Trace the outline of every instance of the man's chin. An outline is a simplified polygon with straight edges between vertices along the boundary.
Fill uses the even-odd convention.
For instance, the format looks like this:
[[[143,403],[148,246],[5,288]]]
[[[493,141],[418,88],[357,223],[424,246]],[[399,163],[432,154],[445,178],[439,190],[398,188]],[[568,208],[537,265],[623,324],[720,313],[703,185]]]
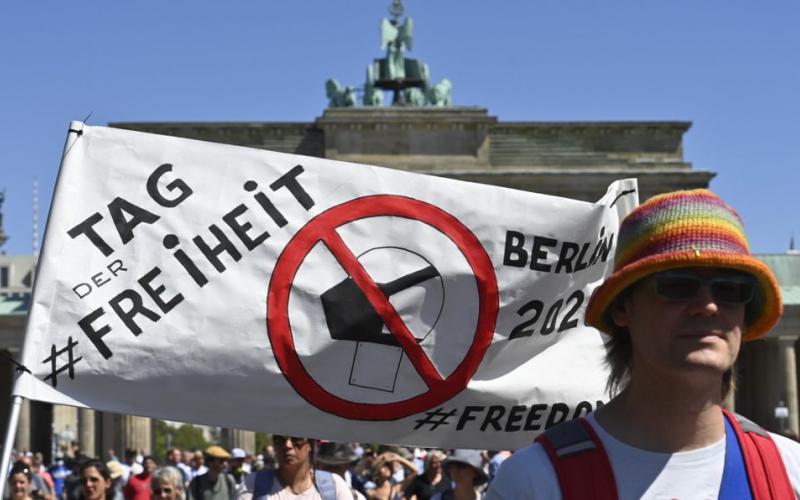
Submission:
[[[711,374],[722,374],[731,369],[733,362],[730,354],[713,349],[703,349],[688,353],[684,360],[685,367],[691,368],[700,372],[707,372]]]

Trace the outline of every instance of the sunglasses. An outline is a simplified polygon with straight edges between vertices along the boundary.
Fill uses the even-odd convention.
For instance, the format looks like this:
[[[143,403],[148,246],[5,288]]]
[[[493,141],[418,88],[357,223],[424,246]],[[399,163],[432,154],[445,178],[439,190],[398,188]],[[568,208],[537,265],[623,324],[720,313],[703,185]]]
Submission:
[[[753,300],[756,286],[756,279],[750,275],[742,274],[705,278],[694,274],[670,271],[653,274],[656,293],[663,298],[674,301],[687,301],[696,297],[702,287],[708,286],[715,302],[730,304],[746,304]]]
[[[155,494],[159,495],[163,493],[166,494],[170,494],[174,492],[174,488],[163,487],[165,488],[156,488],[151,491]]]
[[[308,442],[308,438],[291,436],[273,435],[273,443],[277,445],[282,446],[286,444],[290,439],[294,446],[303,446]]]

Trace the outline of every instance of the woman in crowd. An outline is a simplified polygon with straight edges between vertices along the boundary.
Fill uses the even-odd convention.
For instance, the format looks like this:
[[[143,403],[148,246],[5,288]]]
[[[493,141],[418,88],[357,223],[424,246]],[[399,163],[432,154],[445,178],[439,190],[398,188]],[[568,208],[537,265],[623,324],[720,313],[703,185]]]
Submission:
[[[444,476],[442,470],[442,462],[446,456],[444,453],[438,450],[431,450],[426,453],[424,473],[416,477],[405,490],[404,494],[406,499],[411,500],[430,500],[434,494],[445,491],[450,485]]]
[[[443,463],[443,468],[447,477],[452,481],[452,485],[445,491],[434,496],[432,500],[476,500],[480,498],[477,488],[488,481],[488,476],[483,469],[483,460],[481,454],[475,450],[458,449],[454,451]]]
[[[404,490],[413,480],[417,475],[417,471],[415,466],[412,462],[393,452],[384,452],[375,460],[375,464],[373,468],[372,484],[366,485],[366,495],[369,500],[402,500]],[[396,483],[392,480],[395,464],[401,465],[405,470],[405,479],[400,483]]]
[[[81,496],[83,500],[112,500],[110,493],[112,483],[110,471],[104,462],[96,460],[90,460],[83,464],[80,468]]]
[[[31,470],[24,464],[17,463],[12,468],[9,475],[8,480],[9,491],[11,500],[34,500],[31,494],[32,488],[31,489],[32,475]]]
[[[151,500],[182,500],[184,497],[184,491],[182,478],[178,470],[170,466],[159,467],[153,472],[151,480]]]

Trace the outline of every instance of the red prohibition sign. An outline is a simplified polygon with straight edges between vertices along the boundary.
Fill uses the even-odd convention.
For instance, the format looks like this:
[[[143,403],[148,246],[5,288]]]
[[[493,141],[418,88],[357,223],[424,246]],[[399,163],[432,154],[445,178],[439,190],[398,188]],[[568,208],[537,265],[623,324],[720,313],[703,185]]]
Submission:
[[[463,390],[476,371],[492,340],[499,304],[496,278],[491,260],[474,234],[456,218],[436,206],[411,198],[392,195],[374,195],[355,199],[333,207],[315,217],[296,233],[278,259],[270,281],[267,300],[267,320],[268,334],[275,358],[283,374],[296,391],[311,404],[324,411],[344,418],[360,420],[394,420],[425,411],[450,399]],[[347,273],[360,288],[402,348],[427,387],[427,391],[407,399],[389,403],[363,403],[346,400],[330,393],[317,383],[306,370],[296,352],[288,314],[289,297],[295,275],[310,251],[320,240],[327,247]],[[399,217],[418,221],[433,227],[453,241],[465,258],[475,276],[479,298],[479,310],[473,341],[463,360],[446,379],[441,376],[389,301],[336,231],[338,227],[356,220],[382,216]]]

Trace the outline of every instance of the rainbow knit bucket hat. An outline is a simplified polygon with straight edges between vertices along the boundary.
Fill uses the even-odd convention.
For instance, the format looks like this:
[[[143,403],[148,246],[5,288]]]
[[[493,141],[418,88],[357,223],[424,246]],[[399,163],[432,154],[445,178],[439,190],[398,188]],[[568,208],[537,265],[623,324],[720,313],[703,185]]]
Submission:
[[[620,293],[640,279],[657,272],[670,269],[688,267],[719,267],[744,271],[754,276],[759,284],[753,301],[747,305],[747,326],[742,339],[754,340],[766,335],[781,317],[783,310],[781,295],[776,278],[768,266],[750,254],[748,242],[739,215],[716,195],[704,189],[668,193],[653,197],[632,211],[623,221],[620,227],[613,274],[594,292],[588,304],[585,319],[586,324],[609,334],[614,330],[610,321],[609,308]]]

